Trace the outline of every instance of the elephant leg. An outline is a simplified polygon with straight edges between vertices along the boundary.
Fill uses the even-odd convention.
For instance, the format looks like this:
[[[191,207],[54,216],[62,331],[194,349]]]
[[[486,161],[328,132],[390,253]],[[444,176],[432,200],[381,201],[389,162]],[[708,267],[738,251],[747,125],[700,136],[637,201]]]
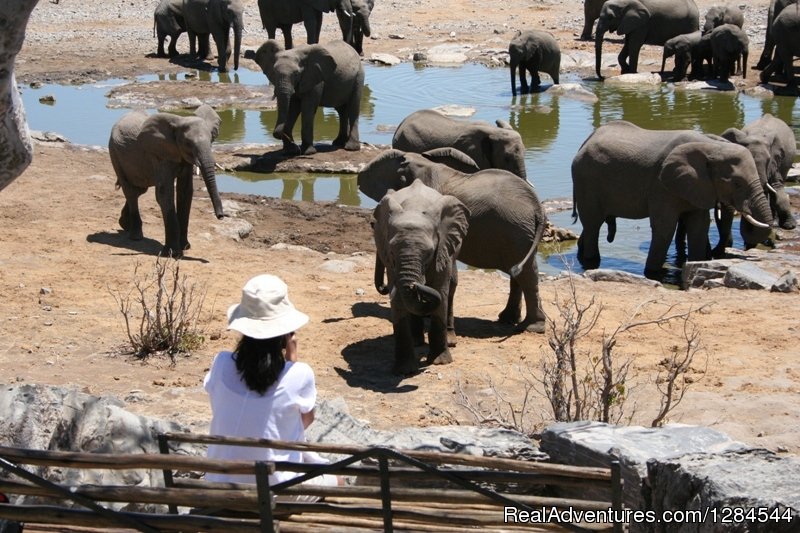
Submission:
[[[684,218],[683,216],[679,218],[675,234],[674,242],[676,254],[676,262],[677,266],[681,266],[685,263],[687,258],[686,247],[686,231]]]
[[[322,12],[309,7],[310,8],[304,10],[303,19],[307,34],[307,44],[318,44],[322,25]]]
[[[316,153],[313,141],[314,120],[319,104],[321,93],[321,83],[320,86],[310,93],[302,96],[300,103],[301,129],[301,141],[300,150],[302,155],[312,155]]]
[[[524,327],[526,331],[533,333],[544,333],[546,326],[546,316],[541,306],[541,300],[539,292],[539,277],[538,266],[535,254],[530,258],[530,267],[524,268],[518,277],[517,282],[522,289],[525,299],[526,311],[526,315],[519,327]]]
[[[772,38],[771,33],[768,25],[768,29],[766,33],[765,41],[763,49],[759,59],[757,63],[753,68],[757,70],[763,70],[769,65],[772,60],[774,47],[774,42]]]
[[[342,116],[340,113],[340,135],[346,135],[344,149],[348,151],[360,151],[361,147],[359,129],[359,119],[363,85],[363,73],[356,81],[356,89],[351,96],[349,102],[344,108],[345,124],[345,129],[342,128]]]
[[[516,278],[510,278],[510,286],[508,299],[505,307],[498,316],[498,321],[507,324],[516,324],[519,322],[521,313],[520,308],[521,307],[522,291],[520,284]]]
[[[224,32],[216,32],[214,35],[214,40],[216,44],[218,57],[217,56],[218,70],[220,72],[227,72],[227,61],[231,54],[230,37],[230,33],[229,28],[226,27]]]
[[[446,323],[446,318],[448,311],[441,308],[431,317],[431,324],[429,334],[429,353],[427,359],[427,364],[447,364],[451,363],[453,359],[448,347],[448,343]]]
[[[211,59],[210,40],[210,34],[197,34],[199,53],[198,55],[201,60]]]
[[[168,52],[170,58],[175,57],[179,54],[176,47],[178,38],[181,33],[178,33],[170,36],[170,43],[168,47]]]
[[[709,248],[708,231],[710,222],[707,210],[697,210],[682,214],[681,218],[684,222],[686,229],[686,235],[688,247],[688,261],[703,261],[708,259],[709,253]]]
[[[412,315],[409,317],[411,329],[412,342],[415,347],[421,346],[425,346],[425,330],[424,319],[420,316]]]
[[[599,231],[601,224],[596,224],[592,223],[588,224],[581,220],[583,226],[583,230],[578,240],[578,245],[577,258],[582,267],[587,270],[599,268],[601,260],[598,244],[599,236]]]
[[[303,152],[295,142],[292,134],[296,121],[300,114],[301,110],[301,105],[298,99],[294,97],[290,99],[289,108],[287,111],[281,138],[283,141],[283,153],[286,155],[298,155]]]
[[[663,279],[664,271],[664,264],[666,260],[668,249],[674,238],[679,216],[664,209],[657,212],[651,212],[650,219],[651,232],[652,234],[650,247],[646,261],[644,273],[645,277],[650,279],[659,280]]]
[[[161,179],[156,186],[156,199],[161,209],[165,230],[165,243],[162,249],[162,255],[170,255],[173,257],[179,257],[183,254],[180,245],[180,232],[177,213],[175,206],[175,199],[174,184],[172,179]]]
[[[197,56],[198,52],[197,48],[198,42],[198,37],[196,33],[191,30],[187,31],[190,43],[190,56],[193,58]]]
[[[193,190],[192,175],[193,165],[184,165],[178,176],[176,184],[176,196],[177,216],[179,227],[179,246],[181,250],[186,250],[190,249],[190,244],[188,240],[188,226],[193,196]]]
[[[419,372],[419,362],[415,353],[412,332],[412,319],[417,317],[413,317],[404,312],[396,312],[393,308],[393,330],[395,345],[395,362],[393,372],[400,375],[410,375]]]
[[[715,208],[715,221],[719,236],[719,240],[716,246],[711,252],[711,258],[720,259],[726,257],[726,248],[732,246],[733,242],[732,235],[732,227],[735,211],[732,206],[724,205],[720,206],[720,214],[717,216]]]
[[[447,337],[447,347],[455,347],[457,343],[457,339],[454,328],[454,313],[453,308],[455,290],[456,290],[458,282],[457,273],[457,266],[454,260],[453,269],[453,276],[451,277],[447,302],[447,321],[446,325]]]
[[[157,49],[157,57],[167,57],[167,54],[165,53],[164,44],[167,36],[159,31],[157,37],[158,42]]]
[[[628,63],[629,51],[630,47],[628,38],[626,37],[622,48],[618,56],[618,63],[620,66],[622,74],[628,73],[632,72],[632,71]]]
[[[132,185],[126,180],[122,179],[118,179],[122,190],[126,200],[122,208],[118,222],[121,228],[129,233],[130,240],[139,240],[143,239],[142,223],[138,201],[139,197],[146,192],[145,188],[136,187]],[[119,166],[112,156],[112,163],[118,176],[121,176]]]
[[[796,228],[796,222],[792,214],[789,198],[787,194],[783,183],[774,183],[772,185],[775,190],[775,194],[770,194],[770,200],[773,205],[773,211],[777,216],[779,226],[784,229],[790,230]]]
[[[529,86],[527,80],[527,73],[524,61],[519,63],[519,70],[520,92],[522,94],[527,94],[529,91]]]

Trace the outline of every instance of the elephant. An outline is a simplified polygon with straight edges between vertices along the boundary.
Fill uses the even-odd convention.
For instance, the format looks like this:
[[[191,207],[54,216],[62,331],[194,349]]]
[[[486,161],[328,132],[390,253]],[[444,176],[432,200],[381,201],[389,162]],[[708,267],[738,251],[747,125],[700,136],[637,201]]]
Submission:
[[[706,13],[702,33],[709,33],[715,28],[724,24],[732,24],[742,28],[744,21],[744,17],[743,13],[739,7],[732,5],[721,6],[717,5],[710,7]]]
[[[374,8],[374,0],[351,0],[352,15],[343,9],[337,9],[336,12],[344,41],[349,43],[359,54],[363,56],[363,38],[371,36],[371,30],[369,20],[371,13]]]
[[[338,15],[341,11],[342,16],[353,19],[353,8],[350,0],[258,0],[258,6],[262,24],[268,34],[269,39],[275,39],[277,29],[281,29],[284,39],[284,47],[287,51],[293,47],[291,32],[292,25],[303,21],[307,36],[307,44],[318,44],[321,32],[323,13],[336,10]]]
[[[663,46],[666,41],[675,36],[693,32],[699,30],[699,12],[694,0],[607,0],[602,7],[598,22],[595,39],[596,73],[598,78],[602,80],[601,69],[602,47],[604,35],[608,31],[614,31],[620,35],[624,35],[624,43],[618,57],[622,73],[637,73],[638,58],[641,47],[646,44]]]
[[[704,77],[704,70],[703,66],[706,59],[710,62],[711,58],[710,54],[705,54],[704,49],[701,45],[702,34],[700,30],[694,32],[677,36],[669,39],[664,43],[661,70],[661,75],[665,72],[666,60],[670,57],[675,56],[675,66],[672,79],[675,82],[681,81],[687,77],[687,71],[690,64],[692,69],[689,75],[690,80]]]
[[[785,77],[788,87],[796,88],[796,82],[793,73],[793,58],[800,55],[800,5],[795,4],[793,8],[785,8],[776,17],[772,25],[770,34],[775,48],[774,57],[763,69],[760,75],[760,82],[768,83],[773,73],[778,71]]]
[[[584,0],[584,27],[580,36],[580,40],[588,41],[592,40],[592,28],[595,21],[596,21],[600,14],[602,7],[606,0]]]
[[[0,3],[0,18],[3,22],[3,36],[0,40],[0,77],[0,192],[4,189],[25,171],[33,160],[33,150],[23,104],[17,87],[14,73],[15,59],[22,47],[26,29],[30,16],[38,0],[13,0]]]
[[[437,148],[455,148],[470,157],[480,169],[498,168],[508,171],[524,179],[527,177],[525,166],[525,148],[520,135],[506,121],[496,120],[496,127],[482,121],[465,121],[453,119],[435,110],[418,110],[407,116],[398,126],[392,140],[392,147],[403,151],[421,153]]]
[[[763,170],[762,183],[770,201],[771,210],[774,215],[770,220],[776,218],[780,227],[789,230],[796,228],[796,223],[792,214],[789,199],[784,186],[797,152],[795,135],[792,129],[782,120],[767,113],[760,118],[746,125],[742,129],[730,128],[721,133],[722,137],[748,148],[753,156],[758,168]]]
[[[421,342],[423,317],[430,316],[428,364],[446,364],[453,361],[448,347],[454,345],[454,340],[448,338],[453,323],[452,308],[457,281],[456,257],[467,232],[469,211],[461,201],[451,195],[444,195],[417,180],[401,190],[387,192],[373,212],[373,228],[376,251],[375,283],[377,290],[383,294],[391,294],[391,315],[395,344],[395,374],[406,375],[415,373],[420,369],[414,348]],[[384,285],[384,270],[389,284]]]
[[[513,324],[530,332],[544,333],[545,319],[539,296],[536,251],[546,224],[546,215],[533,187],[526,181],[509,172],[499,169],[478,170],[466,155],[453,148],[434,149],[422,154],[391,149],[373,159],[357,176],[359,191],[379,202],[390,189],[398,190],[418,180],[445,195],[451,195],[462,201],[469,211],[469,227],[458,254],[458,260],[477,268],[498,269],[510,275],[510,288],[507,304],[498,317],[501,322]],[[520,323],[520,306],[524,292],[527,313]],[[452,322],[447,325],[452,331]]]
[[[228,72],[227,61],[231,54],[230,35],[232,28],[234,37],[233,50],[233,56],[234,70],[238,70],[242,42],[244,6],[243,0],[183,0],[183,14],[190,40],[190,54],[195,57],[196,51],[194,45],[195,37],[198,41],[198,54],[201,59],[206,59],[209,55],[209,33],[213,36],[218,51],[218,71],[223,72]]]
[[[736,71],[735,65],[741,60],[743,80],[746,78],[747,64],[749,52],[749,39],[744,31],[739,27],[733,24],[724,24],[713,29],[710,33],[710,43],[712,52],[714,77],[723,82],[728,82],[728,77]]]
[[[525,94],[540,86],[539,72],[544,72],[550,75],[554,83],[558,85],[561,57],[560,47],[552,34],[539,30],[517,31],[509,45],[509,60],[512,94],[517,96],[515,79],[518,66],[521,92]],[[527,81],[527,71],[532,77],[530,90]]]
[[[117,177],[117,187],[122,189],[126,200],[119,219],[120,226],[127,231],[132,240],[143,239],[142,223],[137,199],[150,187],[155,187],[157,201],[161,210],[165,228],[165,243],[161,253],[179,257],[191,246],[188,240],[188,225],[193,193],[192,180],[194,164],[199,167],[213,206],[215,216],[219,219],[224,217],[223,206],[217,189],[212,144],[218,133],[220,120],[213,108],[204,104],[197,108],[193,116],[182,116],[170,113],[157,113],[150,115],[140,110],[130,112],[121,117],[112,128],[108,145],[111,162]]]
[[[663,278],[663,266],[679,220],[683,219],[688,236],[689,260],[706,259],[708,246],[708,210],[720,203],[733,206],[742,214],[743,220],[740,229],[746,244],[753,246],[765,240],[770,233],[771,212],[752,156],[746,148],[723,140],[718,140],[692,130],[646,130],[626,121],[617,120],[598,127],[583,143],[572,162],[573,196],[573,220],[579,217],[583,228],[578,241],[577,259],[585,269],[597,269],[601,260],[598,245],[599,229],[605,221],[609,227],[608,241],[613,242],[616,217],[635,219],[649,218],[652,236],[644,272],[646,277],[658,280]]]
[[[158,40],[157,57],[174,57],[178,54],[176,46],[177,40],[181,34],[186,31],[186,26],[183,14],[183,0],[161,0],[155,9],[154,14],[154,31]],[[167,37],[169,40],[168,55],[165,53],[164,46]]]
[[[360,150],[358,123],[365,76],[360,57],[352,47],[343,41],[333,41],[327,44],[302,45],[285,51],[276,40],[270,39],[260,46],[255,55],[255,60],[274,87],[278,113],[276,125],[273,131],[274,137],[283,140],[284,152],[288,154],[297,153],[308,155],[316,153],[313,143],[314,117],[318,107],[334,107],[339,115],[339,132],[332,145],[352,152]],[[292,138],[292,131],[297,117],[301,115],[301,144],[299,149]]]
[[[775,48],[775,41],[772,32],[772,26],[775,20],[782,11],[787,7],[791,5],[796,5],[797,0],[771,0],[769,6],[765,34],[765,40],[762,52],[757,63],[754,68],[758,70],[762,70],[766,68],[773,59],[773,55]]]

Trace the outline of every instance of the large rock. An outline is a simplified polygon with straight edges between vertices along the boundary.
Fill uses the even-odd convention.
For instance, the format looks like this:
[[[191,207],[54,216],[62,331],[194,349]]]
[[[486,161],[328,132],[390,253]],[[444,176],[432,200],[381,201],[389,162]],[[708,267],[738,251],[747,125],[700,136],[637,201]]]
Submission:
[[[662,428],[648,428],[637,426],[615,426],[597,422],[575,422],[571,423],[560,423],[547,427],[542,435],[541,450],[548,454],[553,462],[579,466],[608,467],[612,460],[619,459],[624,483],[624,504],[631,509],[644,509],[645,501],[642,496],[647,477],[647,462],[652,459],[666,460],[694,453],[719,453],[731,451],[743,451],[749,449],[745,444],[733,440],[725,434],[706,427],[676,424],[669,425]],[[597,492],[588,497],[609,501],[611,496],[607,491]],[[565,489],[563,495],[569,498],[571,489]]]
[[[645,495],[647,508],[659,515],[665,510],[698,511],[710,514],[702,523],[683,522],[670,524],[668,530],[654,527],[648,531],[668,531],[678,533],[764,532],[775,533],[800,531],[800,460],[795,457],[781,457],[765,450],[746,451],[711,455],[687,455],[672,459],[658,459],[647,462],[649,490]],[[735,520],[735,510],[755,513],[754,520]]]

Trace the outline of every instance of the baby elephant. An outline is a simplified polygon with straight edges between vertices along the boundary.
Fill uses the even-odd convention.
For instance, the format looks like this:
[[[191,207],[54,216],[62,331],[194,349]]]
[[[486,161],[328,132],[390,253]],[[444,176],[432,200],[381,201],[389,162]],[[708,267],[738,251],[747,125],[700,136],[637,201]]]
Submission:
[[[687,71],[690,64],[691,67],[690,79],[698,79],[704,77],[703,65],[705,60],[711,61],[710,53],[706,53],[702,41],[702,35],[700,29],[695,32],[684,34],[668,39],[665,43],[663,49],[661,72],[663,74],[666,64],[666,60],[670,57],[675,56],[675,66],[673,70],[673,74],[672,81],[676,82],[681,81],[687,77]]]
[[[541,82],[538,72],[544,72],[552,77],[554,84],[558,84],[561,56],[560,48],[556,40],[550,33],[539,30],[528,30],[524,31],[518,31],[512,39],[509,46],[509,59],[512,94],[517,95],[515,81],[517,68],[519,67],[520,90],[524,94],[538,88]],[[526,71],[531,73],[531,85],[529,89],[526,77]]]
[[[735,74],[735,66],[741,58],[742,72],[742,77],[746,79],[747,64],[749,49],[749,39],[744,31],[739,27],[733,24],[724,24],[713,29],[709,37],[712,51],[714,71],[714,77],[726,83],[730,75]]]
[[[418,180],[405,188],[387,193],[374,210],[373,230],[376,247],[375,284],[377,290],[383,294],[391,293],[391,318],[393,325],[395,344],[395,359],[394,372],[401,375],[413,374],[419,370],[419,362],[415,354],[415,344],[422,344],[423,334],[422,321],[424,316],[431,316],[428,363],[443,364],[452,362],[448,339],[448,324],[452,324],[452,304],[457,281],[456,257],[468,227],[469,210],[455,197],[441,194]],[[389,283],[384,284],[384,269]]]

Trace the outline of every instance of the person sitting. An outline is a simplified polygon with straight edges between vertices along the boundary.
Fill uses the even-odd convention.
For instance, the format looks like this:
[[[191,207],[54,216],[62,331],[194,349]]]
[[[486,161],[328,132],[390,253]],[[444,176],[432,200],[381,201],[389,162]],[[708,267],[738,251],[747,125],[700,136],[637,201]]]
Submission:
[[[305,429],[313,422],[317,395],[314,372],[308,364],[298,361],[296,331],[308,322],[309,317],[295,308],[289,299],[287,285],[275,275],[263,274],[250,279],[243,288],[240,303],[231,306],[228,311],[228,329],[236,331],[242,335],[234,351],[222,351],[217,354],[204,380],[204,387],[209,397],[212,413],[209,433],[213,435],[305,442]],[[211,459],[326,463],[325,459],[314,453],[258,447],[215,444],[208,447],[207,456]],[[207,473],[206,480],[218,482],[255,483],[255,476]],[[277,471],[268,478],[271,486],[291,479],[300,474],[284,471]],[[342,484],[337,476],[325,475],[307,481],[311,483],[332,486]]]

